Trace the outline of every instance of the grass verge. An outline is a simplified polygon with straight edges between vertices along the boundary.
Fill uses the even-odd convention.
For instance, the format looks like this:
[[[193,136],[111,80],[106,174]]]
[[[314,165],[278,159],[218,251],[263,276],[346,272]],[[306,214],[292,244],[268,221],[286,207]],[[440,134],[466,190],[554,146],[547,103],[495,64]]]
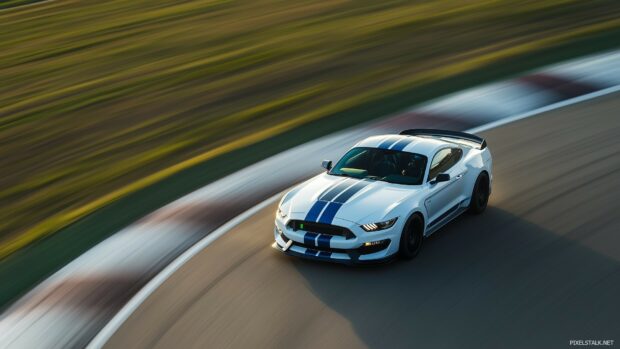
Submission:
[[[31,5],[36,3],[39,2],[46,1],[44,0],[3,0],[5,1],[0,1],[0,10],[12,8],[25,5]]]

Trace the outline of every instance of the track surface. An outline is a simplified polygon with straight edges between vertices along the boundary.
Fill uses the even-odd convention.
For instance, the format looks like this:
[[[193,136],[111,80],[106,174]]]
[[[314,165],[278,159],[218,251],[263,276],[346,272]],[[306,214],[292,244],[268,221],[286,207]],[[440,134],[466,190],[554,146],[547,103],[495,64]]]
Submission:
[[[427,239],[421,254],[413,262],[397,262],[388,265],[356,268],[299,260],[281,255],[270,248],[274,206],[262,211],[215,242],[181,268],[134,313],[108,343],[108,347],[168,348],[173,347],[247,348],[266,347],[368,347],[372,348],[487,347],[567,347],[570,339],[620,339],[620,138],[620,93],[510,124],[484,133],[494,156],[494,190],[488,210],[480,216],[463,216]]]

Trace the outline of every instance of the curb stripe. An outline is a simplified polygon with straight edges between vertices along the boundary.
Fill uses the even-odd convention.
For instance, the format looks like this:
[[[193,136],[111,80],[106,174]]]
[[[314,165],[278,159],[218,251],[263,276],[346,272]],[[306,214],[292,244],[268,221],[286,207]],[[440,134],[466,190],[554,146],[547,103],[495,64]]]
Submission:
[[[558,109],[590,100],[617,92],[620,92],[620,85],[610,87],[588,94],[573,98],[561,101],[532,110],[528,112],[509,117],[503,118],[483,125],[466,130],[467,133],[478,133],[520,120],[541,114],[550,111]]]
[[[594,92],[601,89],[594,86],[584,83],[544,73],[535,73],[519,78],[518,80],[544,90],[552,91],[558,95],[560,100],[563,100],[576,97]]]

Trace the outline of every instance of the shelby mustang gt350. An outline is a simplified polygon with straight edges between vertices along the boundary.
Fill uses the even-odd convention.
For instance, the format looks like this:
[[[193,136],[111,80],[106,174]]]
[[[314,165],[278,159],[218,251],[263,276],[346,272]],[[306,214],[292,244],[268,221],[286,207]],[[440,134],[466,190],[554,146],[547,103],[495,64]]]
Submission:
[[[425,238],[465,211],[478,214],[485,210],[491,192],[492,176],[492,157],[485,140],[477,136],[462,132],[426,129],[410,129],[396,135],[374,136],[361,141],[352,148],[332,167],[332,161],[322,161],[325,172],[295,187],[283,196],[276,213],[273,247],[287,254],[301,257],[345,263],[359,263],[386,260],[398,256],[409,260],[418,254]]]

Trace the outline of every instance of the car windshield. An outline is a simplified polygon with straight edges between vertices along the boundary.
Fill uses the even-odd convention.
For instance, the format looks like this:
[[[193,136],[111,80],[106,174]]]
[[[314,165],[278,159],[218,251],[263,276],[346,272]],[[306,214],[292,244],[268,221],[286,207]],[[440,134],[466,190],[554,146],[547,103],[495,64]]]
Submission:
[[[332,175],[347,176],[357,178],[367,178],[400,184],[415,185],[422,184],[427,162],[427,157],[419,154],[394,150],[375,148],[357,147],[348,151],[328,173]]]

